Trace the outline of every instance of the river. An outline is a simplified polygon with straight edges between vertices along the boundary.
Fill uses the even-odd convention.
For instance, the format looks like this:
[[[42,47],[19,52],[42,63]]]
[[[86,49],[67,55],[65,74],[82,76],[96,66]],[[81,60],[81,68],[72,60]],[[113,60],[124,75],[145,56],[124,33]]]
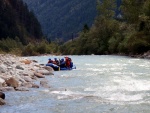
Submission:
[[[77,69],[69,71],[60,71],[54,72],[55,76],[48,76],[46,77],[49,82],[51,88],[47,89],[42,87],[38,89],[31,89],[27,92],[5,92],[6,96],[6,100],[7,104],[4,106],[0,106],[0,113],[150,113],[150,60],[144,59],[133,58],[121,56],[105,55],[97,56],[99,55],[91,55],[87,56],[70,56],[77,68]],[[34,59],[43,64],[47,62],[49,58],[53,58],[56,56],[41,56],[39,57],[29,57],[30,59]],[[56,58],[62,58],[62,56],[58,57]]]

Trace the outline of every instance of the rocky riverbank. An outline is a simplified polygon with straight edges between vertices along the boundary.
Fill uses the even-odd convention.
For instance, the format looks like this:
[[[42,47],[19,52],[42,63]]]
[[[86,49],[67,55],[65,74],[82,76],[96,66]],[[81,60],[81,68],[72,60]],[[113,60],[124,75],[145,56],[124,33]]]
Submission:
[[[132,57],[139,58],[150,59],[150,50],[142,54],[133,55],[129,55]]]
[[[29,91],[30,88],[36,88],[45,87],[49,87],[46,79],[44,80],[40,78],[45,78],[46,75],[54,75],[53,73],[53,69],[50,67],[49,67],[42,65],[38,64],[38,62],[34,60],[30,60],[26,58],[8,54],[4,55],[5,54],[0,54],[0,94],[5,94],[2,92],[9,91]],[[0,96],[0,105],[4,105],[5,103],[4,98],[1,97],[5,95]],[[40,81],[40,84],[36,84],[37,79],[38,80]]]

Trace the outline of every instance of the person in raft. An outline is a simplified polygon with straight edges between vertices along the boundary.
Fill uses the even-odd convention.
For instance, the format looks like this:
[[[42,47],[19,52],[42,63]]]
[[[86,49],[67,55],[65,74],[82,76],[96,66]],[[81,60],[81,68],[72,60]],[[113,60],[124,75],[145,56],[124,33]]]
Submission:
[[[52,61],[49,57],[48,62],[49,63],[53,63],[53,59]]]
[[[66,63],[63,58],[60,60],[60,67],[62,68],[66,67]]]
[[[71,60],[72,62],[71,58],[67,57],[65,57],[66,67],[70,69],[71,67]]]
[[[54,62],[53,63],[57,65],[61,65],[59,63],[59,60],[56,58],[54,58]]]

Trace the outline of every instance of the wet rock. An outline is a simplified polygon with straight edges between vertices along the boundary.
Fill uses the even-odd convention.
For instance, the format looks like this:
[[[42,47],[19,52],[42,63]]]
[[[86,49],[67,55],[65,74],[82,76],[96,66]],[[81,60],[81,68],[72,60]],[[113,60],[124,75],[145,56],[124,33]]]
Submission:
[[[28,82],[24,83],[23,82],[21,86],[28,88],[32,88],[32,83]]]
[[[12,87],[2,87],[1,89],[0,87],[0,91],[4,91],[2,92],[9,91],[14,91],[16,90]]]
[[[40,73],[44,75],[50,75],[50,72],[49,71],[44,69],[39,69],[41,70],[37,70],[37,73]]]
[[[17,88],[19,86],[19,82],[14,78],[12,77],[6,80],[5,81],[7,85],[12,87]]]
[[[0,105],[5,105],[6,103],[1,97],[0,100]]]
[[[32,84],[32,88],[38,88],[40,87],[36,84]]]
[[[24,76],[23,79],[27,82],[32,82],[32,79],[28,76]]]
[[[45,78],[45,76],[40,73],[34,73],[35,76],[39,78]]]
[[[30,77],[32,78],[30,79],[36,80],[39,78],[34,75]]]
[[[0,98],[5,99],[5,94],[2,92],[0,92]]]
[[[18,87],[14,89],[17,91],[29,91],[29,89],[25,87]]]
[[[16,69],[24,70],[24,68],[18,65],[17,64]]]
[[[27,82],[20,76],[18,75],[14,78],[16,78],[16,80],[22,83],[23,83]]]
[[[146,52],[141,56],[144,58],[150,59],[150,50]]]
[[[45,88],[50,88],[49,84],[48,86],[48,81],[46,80],[42,80],[41,82],[40,80],[40,85]]]
[[[32,60],[33,62],[38,63],[38,61],[34,60]]]
[[[49,72],[53,72],[54,71],[52,67],[48,66],[44,66],[46,67],[42,67],[45,69],[49,71]]]

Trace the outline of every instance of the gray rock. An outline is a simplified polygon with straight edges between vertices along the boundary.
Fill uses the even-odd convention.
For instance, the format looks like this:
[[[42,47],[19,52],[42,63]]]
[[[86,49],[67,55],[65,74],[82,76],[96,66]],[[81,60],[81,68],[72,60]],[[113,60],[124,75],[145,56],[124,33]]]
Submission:
[[[17,91],[29,91],[29,89],[25,87],[18,87],[14,89]]]
[[[53,68],[49,66],[47,66],[43,67],[43,68],[51,72],[55,71],[54,70]]]
[[[39,86],[35,84],[32,84],[32,88],[39,88]]]
[[[35,76],[39,78],[45,78],[45,76],[40,73],[34,73]]]
[[[5,73],[6,72],[4,68],[3,70],[3,67],[0,67],[0,71],[1,73]]]
[[[2,92],[9,91],[15,91],[13,87],[2,87],[1,89],[0,87],[0,91],[4,91]]]
[[[0,87],[4,86],[5,82],[6,81],[2,78],[0,78]]]
[[[0,105],[5,105],[6,103],[1,97],[0,100]]]
[[[41,82],[40,80],[40,85],[45,88],[50,88],[49,84],[48,86],[48,81],[46,80],[42,80]]]
[[[27,82],[32,82],[32,79],[28,76],[24,76],[23,79]]]
[[[17,64],[16,69],[24,70],[24,68],[18,65]]]
[[[23,82],[21,86],[24,87],[28,88],[32,88],[32,83],[28,82],[24,83]]]
[[[53,74],[49,71],[45,69],[39,69],[41,70],[37,70],[37,72],[42,74],[45,75],[49,75]]]

